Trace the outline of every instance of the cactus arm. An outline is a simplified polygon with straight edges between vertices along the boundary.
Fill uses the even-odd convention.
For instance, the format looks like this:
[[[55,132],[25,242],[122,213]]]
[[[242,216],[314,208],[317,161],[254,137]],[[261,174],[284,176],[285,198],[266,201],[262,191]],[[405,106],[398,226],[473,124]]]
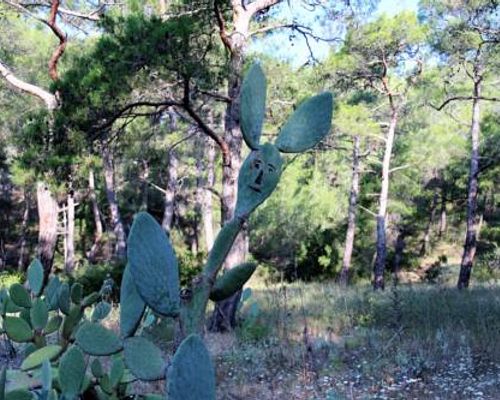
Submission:
[[[189,298],[184,298],[180,313],[181,328],[184,336],[194,333],[198,333],[203,331],[204,320],[206,307],[216,277],[232,246],[246,219],[236,217],[225,224],[217,236],[207,261],[201,274],[193,280]]]
[[[241,230],[246,220],[245,218],[237,217],[226,223],[218,234],[203,270],[203,275],[212,281],[214,281],[234,242],[238,234]]]

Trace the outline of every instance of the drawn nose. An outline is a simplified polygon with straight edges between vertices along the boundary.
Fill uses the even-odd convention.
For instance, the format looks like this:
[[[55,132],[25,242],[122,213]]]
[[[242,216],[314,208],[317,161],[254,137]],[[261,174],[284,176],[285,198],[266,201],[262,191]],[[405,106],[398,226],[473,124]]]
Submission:
[[[258,175],[255,181],[255,185],[256,184],[260,186],[262,183],[263,175],[263,171],[261,170]]]

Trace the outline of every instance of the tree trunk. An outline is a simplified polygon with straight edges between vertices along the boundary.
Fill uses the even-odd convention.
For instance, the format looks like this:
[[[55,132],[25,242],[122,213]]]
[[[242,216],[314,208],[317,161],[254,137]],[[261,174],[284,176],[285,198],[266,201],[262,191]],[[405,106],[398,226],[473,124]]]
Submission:
[[[147,160],[142,160],[142,169],[141,174],[142,174],[141,178],[142,182],[141,193],[141,204],[140,209],[147,212],[148,206],[149,191],[149,187],[148,180],[149,182],[150,169],[149,164]]]
[[[205,146],[207,159],[206,168],[206,181],[201,196],[201,211],[204,235],[207,252],[211,250],[214,242],[213,213],[213,202],[211,189],[213,191],[215,184],[215,147],[211,140],[207,140],[206,147]]]
[[[103,164],[105,181],[105,190],[109,206],[111,221],[111,226],[113,230],[115,238],[115,244],[114,257],[118,260],[124,260],[126,257],[126,239],[124,226],[121,217],[116,196],[116,192],[114,172],[113,153],[107,144],[103,144],[102,149]]]
[[[88,254],[88,258],[90,262],[94,263],[96,260],[96,255],[101,243],[102,238],[103,234],[103,227],[98,203],[97,198],[95,184],[95,177],[93,169],[90,169],[88,178],[89,182],[89,195],[91,202],[92,211],[94,219],[95,231],[94,242]]]
[[[19,272],[23,272],[25,270],[24,265],[25,267],[25,262],[26,242],[27,242],[26,238],[29,220],[30,202],[30,198],[29,194],[25,188],[24,193],[24,199],[25,207],[22,220],[21,227],[21,235],[19,249],[18,268],[17,268]]]
[[[230,68],[228,82],[228,97],[232,100],[228,103],[225,114],[224,139],[229,148],[229,164],[223,165],[222,182],[222,220],[225,224],[232,219],[234,213],[237,194],[237,180],[242,161],[241,153],[242,143],[242,136],[240,126],[240,102],[239,95],[241,84],[241,76],[250,18],[245,12],[233,10],[233,16],[234,30],[231,37],[231,50]],[[217,302],[211,319],[210,330],[215,331],[222,331],[229,330],[235,327],[237,306],[240,299],[241,291],[221,302]],[[246,256],[248,247],[248,236],[246,230],[242,229],[233,244],[224,264],[224,269],[229,269],[243,262]]]
[[[445,235],[447,228],[447,211],[446,207],[447,201],[444,191],[443,191],[441,195],[441,201],[440,216],[439,231],[438,235],[440,239],[441,238]]]
[[[68,275],[72,275],[74,271],[75,251],[74,247],[75,233],[75,204],[74,197],[72,189],[67,197],[67,207],[65,211],[66,213],[67,219],[65,235],[66,250],[65,255],[65,271]]]
[[[359,135],[354,136],[352,159],[352,176],[348,212],[348,223],[346,235],[344,252],[341,272],[339,281],[342,286],[347,286],[349,278],[349,270],[351,262],[354,241],[356,226],[356,220],[357,204],[359,193],[359,175],[360,139]]]
[[[177,177],[178,161],[176,151],[173,149],[171,149],[168,154],[167,175],[167,183],[165,193],[165,197],[164,214],[162,222],[162,226],[165,231],[169,234],[173,226],[175,203],[175,196],[177,189],[177,185],[178,175]]]
[[[439,198],[437,190],[434,192],[429,218],[426,227],[422,244],[420,251],[420,256],[424,256],[428,253],[431,231],[433,222],[435,218],[437,204]]]
[[[471,134],[471,154],[469,175],[467,201],[466,235],[457,286],[459,289],[468,288],[476,249],[476,215],[478,191],[479,157],[480,116],[480,102],[479,98],[481,93],[481,84],[479,79],[474,83],[474,97],[472,109]]]
[[[374,277],[373,286],[375,290],[380,289],[384,290],[384,273],[386,262],[387,253],[386,244],[386,231],[385,222],[388,200],[390,172],[390,163],[392,154],[392,150],[395,136],[395,131],[398,119],[398,115],[397,111],[393,109],[386,139],[385,151],[382,166],[382,176],[381,189],[379,199],[379,208],[376,220],[376,257],[374,265]]]
[[[39,221],[39,226],[38,249],[37,251],[38,257],[42,264],[44,269],[44,274],[45,280],[47,280],[52,267],[57,240],[58,216],[59,207],[57,202],[53,196],[47,184],[43,182],[37,182],[37,202]]]
[[[405,232],[401,227],[396,240],[395,248],[395,252],[393,264],[393,280],[395,286],[399,283],[399,274],[401,267],[401,263],[405,246]]]

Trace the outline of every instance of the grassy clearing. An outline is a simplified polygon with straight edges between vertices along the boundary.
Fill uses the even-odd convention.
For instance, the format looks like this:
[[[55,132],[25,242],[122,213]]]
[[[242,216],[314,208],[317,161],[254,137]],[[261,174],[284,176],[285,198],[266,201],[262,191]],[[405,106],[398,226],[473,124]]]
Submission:
[[[208,336],[218,363],[218,375],[221,399],[279,399],[396,398],[500,398],[500,320],[500,285],[478,286],[464,292],[441,286],[420,285],[387,290],[383,293],[374,293],[370,287],[355,287],[344,291],[332,284],[298,284],[255,289],[252,298],[245,303],[241,313],[249,317],[233,335]],[[259,304],[259,313],[251,313],[253,302]]]

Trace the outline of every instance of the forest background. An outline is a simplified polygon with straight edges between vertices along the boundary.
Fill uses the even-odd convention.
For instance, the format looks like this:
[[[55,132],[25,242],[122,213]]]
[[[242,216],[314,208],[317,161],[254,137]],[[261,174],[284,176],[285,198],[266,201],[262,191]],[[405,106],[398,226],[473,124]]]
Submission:
[[[25,272],[33,257],[39,257],[45,271],[82,284],[86,293],[99,290],[107,276],[119,284],[126,260],[126,239],[136,212],[148,210],[162,225],[174,246],[184,287],[199,273],[220,227],[233,216],[239,166],[249,151],[241,139],[238,96],[243,75],[257,61],[266,73],[268,88],[263,140],[272,142],[287,118],[307,97],[323,91],[333,92],[335,103],[330,135],[311,151],[286,157],[283,175],[276,191],[251,217],[225,263],[226,270],[248,259],[260,265],[247,290],[216,306],[208,328],[213,331],[235,330],[242,342],[233,347],[209,337],[212,353],[222,354],[217,367],[220,398],[237,398],[235,393],[247,393],[247,398],[282,398],[284,389],[301,382],[290,398],[328,398],[342,392],[349,398],[382,392],[392,385],[411,388],[417,398],[432,397],[428,387],[446,397],[454,387],[457,398],[467,389],[474,398],[498,398],[498,389],[486,382],[498,382],[500,348],[494,332],[498,332],[498,280],[500,276],[500,216],[499,205],[500,129],[499,86],[500,4],[495,0],[428,0],[400,2],[367,0],[270,0],[240,1],[218,0],[36,1],[0,0],[0,288],[25,280]],[[447,369],[458,364],[455,381]],[[240,366],[259,360],[249,371]],[[427,379],[425,389],[411,386]]]

